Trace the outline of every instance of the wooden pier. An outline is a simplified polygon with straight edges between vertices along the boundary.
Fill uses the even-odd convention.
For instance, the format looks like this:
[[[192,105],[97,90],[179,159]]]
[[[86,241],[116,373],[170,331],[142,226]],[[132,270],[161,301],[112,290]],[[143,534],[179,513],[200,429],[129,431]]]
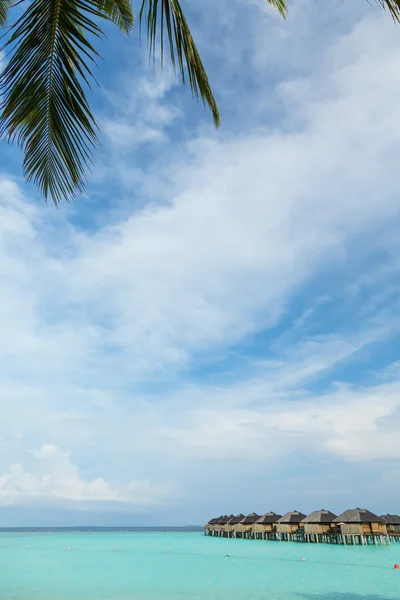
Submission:
[[[314,543],[318,543],[342,545],[379,545],[384,546],[393,543],[400,543],[400,536],[372,534],[342,534],[338,533],[320,534],[306,534],[301,531],[293,533],[278,533],[274,532],[256,533],[250,531],[244,532],[227,531],[225,530],[214,531],[205,529],[205,535],[209,536],[236,539],[246,539],[282,542]]]
[[[236,539],[246,539],[283,542],[314,543],[360,546],[385,546],[394,543],[400,543],[400,518],[395,515],[387,515],[380,517],[364,509],[353,509],[346,511],[337,517],[329,511],[321,509],[307,516],[297,511],[286,513],[283,517],[272,512],[266,513],[262,516],[252,513],[246,517],[242,514],[238,515],[222,516],[215,519],[211,519],[205,527],[205,535],[216,537]]]

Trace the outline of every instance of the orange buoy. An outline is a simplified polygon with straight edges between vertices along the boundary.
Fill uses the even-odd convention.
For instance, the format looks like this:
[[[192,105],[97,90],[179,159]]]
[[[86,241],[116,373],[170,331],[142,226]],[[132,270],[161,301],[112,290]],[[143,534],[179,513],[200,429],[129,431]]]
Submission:
[[[116,551],[117,552],[119,552],[119,548],[117,546]]]
[[[400,568],[399,564],[395,563],[397,564],[394,564],[394,569],[400,569]]]
[[[304,558],[302,558],[301,561],[304,562],[307,560]]]

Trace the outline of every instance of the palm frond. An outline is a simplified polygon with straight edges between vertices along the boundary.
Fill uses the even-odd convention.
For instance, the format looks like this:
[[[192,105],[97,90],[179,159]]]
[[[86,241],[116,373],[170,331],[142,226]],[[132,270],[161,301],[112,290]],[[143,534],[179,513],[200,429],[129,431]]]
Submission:
[[[95,123],[81,84],[91,77],[90,64],[94,63],[97,54],[85,35],[100,37],[101,31],[93,19],[101,17],[95,0],[33,0],[25,12],[13,26],[11,35],[5,47],[11,50],[11,58],[0,77],[0,91],[3,95],[2,112],[0,116],[0,134],[10,141],[16,140],[25,151],[24,172],[28,180],[34,181],[46,199],[50,196],[56,205],[63,200],[71,200],[84,189],[84,171],[90,162],[93,149],[99,146]]]
[[[220,117],[216,102],[211,89],[206,72],[203,65],[188,25],[178,0],[142,0],[140,15],[140,23],[146,18],[147,22],[147,33],[150,55],[154,57],[156,50],[157,30],[160,25],[161,61],[163,61],[164,45],[164,34],[166,28],[169,45],[171,60],[174,67],[178,64],[182,80],[185,84],[188,77],[190,87],[195,98],[201,97],[204,104],[209,107],[212,113],[215,126],[220,126]]]
[[[287,11],[287,7],[286,0],[267,0],[268,3],[275,9],[285,18],[286,18]]]
[[[395,21],[400,22],[400,0],[376,0],[377,3],[383,8],[389,11]],[[267,0],[268,3],[275,9],[285,18],[287,14],[287,5],[286,0]]]
[[[133,26],[135,19],[130,0],[98,0],[98,6],[99,10],[104,16],[110,20],[125,34],[129,34]]]
[[[383,8],[388,10],[392,16],[395,21],[400,22],[400,0],[377,0],[378,2]]]
[[[6,23],[9,9],[11,8],[13,4],[13,0],[0,0],[0,27],[3,27]]]

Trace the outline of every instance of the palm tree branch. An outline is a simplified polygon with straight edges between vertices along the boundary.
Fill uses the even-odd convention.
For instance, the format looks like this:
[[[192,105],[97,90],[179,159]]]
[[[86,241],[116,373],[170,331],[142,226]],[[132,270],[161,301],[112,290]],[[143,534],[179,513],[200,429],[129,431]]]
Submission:
[[[150,55],[155,57],[158,25],[160,24],[161,62],[163,61],[164,47],[164,35],[166,30],[169,44],[171,61],[174,67],[178,66],[184,84],[187,78],[194,97],[202,99],[203,103],[209,107],[212,113],[215,126],[220,126],[220,118],[218,108],[209,83],[208,78],[188,25],[178,0],[142,0],[140,12],[140,23],[147,19],[147,35]]]
[[[395,21],[400,22],[400,0],[376,0],[377,3],[383,8],[388,10],[392,16]],[[268,3],[279,12],[280,12],[283,17],[286,18],[287,10],[287,4],[286,0],[267,0]]]
[[[287,7],[286,0],[267,0],[268,3],[275,9],[285,18],[286,18],[287,11]]]
[[[383,8],[388,10],[392,16],[395,21],[400,22],[400,0],[377,0],[378,2]]]
[[[124,34],[128,35],[132,29],[135,19],[130,0],[98,0],[98,6],[99,10],[103,15],[114,23]]]
[[[87,35],[101,37],[101,31],[94,19],[102,17],[95,0],[33,0],[25,12],[12,27],[12,32],[6,45],[11,51],[11,57],[0,77],[0,91],[3,95],[2,110],[0,117],[0,134],[10,141],[16,140],[25,150],[24,170],[27,179],[35,182],[46,199],[50,196],[57,205],[63,200],[69,200],[81,193],[84,187],[84,170],[90,163],[93,149],[99,146],[97,128],[80,82],[88,83],[92,75],[90,67],[98,55],[87,39]]]
[[[9,9],[11,8],[13,4],[13,0],[0,0],[0,27],[3,27],[6,23]]]

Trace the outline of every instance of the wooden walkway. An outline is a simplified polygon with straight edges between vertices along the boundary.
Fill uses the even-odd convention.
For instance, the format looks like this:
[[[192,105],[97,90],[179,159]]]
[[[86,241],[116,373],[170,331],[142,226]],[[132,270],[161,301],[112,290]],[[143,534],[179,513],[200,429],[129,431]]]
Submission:
[[[318,543],[342,545],[389,545],[392,543],[400,543],[400,536],[394,535],[362,534],[343,534],[339,533],[319,534],[305,534],[304,532],[288,533],[264,532],[266,533],[242,532],[238,532],[222,530],[219,531],[205,530],[205,535],[216,537],[265,540],[278,541],[289,541],[303,543]]]

